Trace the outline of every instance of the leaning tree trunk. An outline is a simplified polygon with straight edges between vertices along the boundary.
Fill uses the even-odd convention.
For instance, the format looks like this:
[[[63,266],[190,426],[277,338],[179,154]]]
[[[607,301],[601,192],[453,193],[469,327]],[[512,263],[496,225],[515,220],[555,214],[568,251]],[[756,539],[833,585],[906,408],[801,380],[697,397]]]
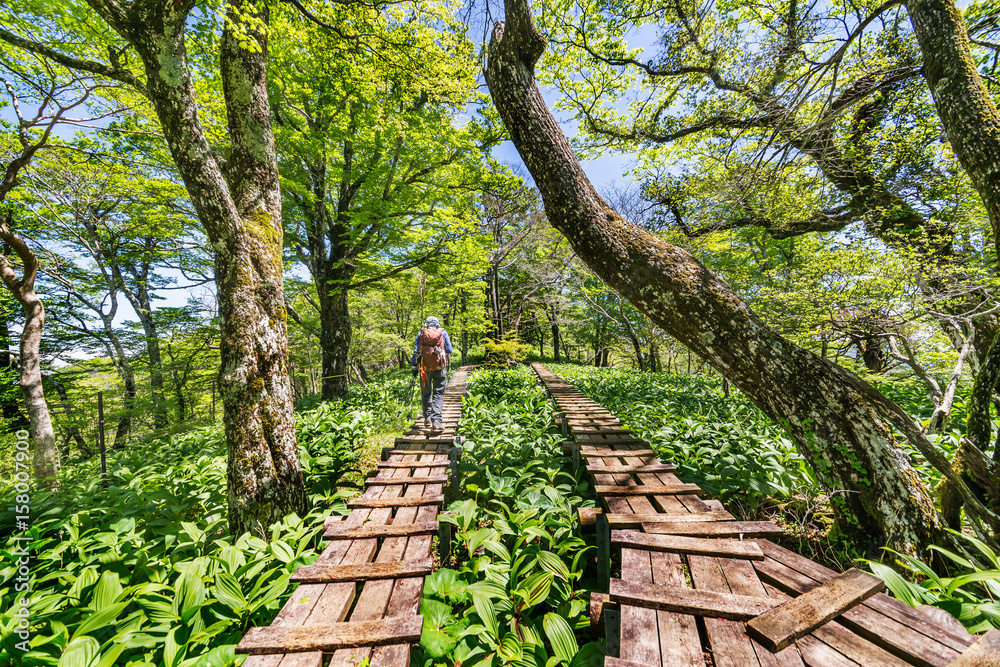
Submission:
[[[490,46],[486,77],[493,100],[520,154],[540,190],[549,222],[567,237],[577,254],[606,282],[675,338],[697,353],[750,397],[768,416],[788,430],[832,497],[839,517],[875,544],[887,544],[911,553],[948,540],[930,494],[924,488],[907,455],[893,437],[892,426],[902,429],[936,465],[949,470],[905,413],[856,376],[787,341],[766,326],[726,283],[686,252],[624,220],[594,191],[553,115],[549,112],[534,80],[533,66],[545,49],[545,41],[533,23],[527,0],[506,0],[506,23],[495,26]]]
[[[0,255],[0,279],[23,308],[25,316],[20,342],[20,387],[30,421],[29,430],[31,441],[34,478],[42,487],[59,488],[59,460],[55,436],[43,390],[40,362],[40,344],[45,316],[44,305],[34,290],[34,282],[37,274],[38,260],[21,238],[9,231],[9,214],[7,220],[0,224],[0,239],[15,250],[24,266],[24,276],[19,278],[5,256]]]
[[[186,21],[193,2],[131,3],[126,10],[109,0],[88,0],[105,21],[134,46],[143,63],[147,80],[143,93],[149,98],[175,163],[213,249],[219,302],[221,368],[217,379],[223,402],[228,461],[227,482],[230,530],[235,536],[250,529],[267,538],[267,526],[291,512],[305,513],[306,505],[305,486],[299,463],[288,374],[287,331],[283,292],[281,200],[265,73],[267,34],[243,18],[251,14],[266,28],[270,13],[267,4],[238,0],[231,2],[220,46],[220,67],[231,145],[224,174],[200,124],[184,39]]]

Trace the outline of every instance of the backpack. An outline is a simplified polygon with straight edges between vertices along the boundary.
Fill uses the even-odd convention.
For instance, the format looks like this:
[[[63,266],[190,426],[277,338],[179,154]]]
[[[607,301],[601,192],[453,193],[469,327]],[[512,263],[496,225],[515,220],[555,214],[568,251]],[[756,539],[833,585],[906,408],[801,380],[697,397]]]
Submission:
[[[434,371],[439,370],[444,367],[445,357],[445,353],[443,347],[444,329],[423,328],[420,334],[420,347],[421,363],[425,371]]]

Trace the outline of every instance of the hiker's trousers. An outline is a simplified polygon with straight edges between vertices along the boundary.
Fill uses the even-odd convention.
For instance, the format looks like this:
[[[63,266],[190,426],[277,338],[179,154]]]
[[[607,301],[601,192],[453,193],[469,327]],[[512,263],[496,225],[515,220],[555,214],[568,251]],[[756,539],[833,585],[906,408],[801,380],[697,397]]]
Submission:
[[[433,422],[442,420],[443,402],[446,383],[446,368],[435,371],[426,371],[427,378],[425,382],[421,377],[421,395],[424,418]]]

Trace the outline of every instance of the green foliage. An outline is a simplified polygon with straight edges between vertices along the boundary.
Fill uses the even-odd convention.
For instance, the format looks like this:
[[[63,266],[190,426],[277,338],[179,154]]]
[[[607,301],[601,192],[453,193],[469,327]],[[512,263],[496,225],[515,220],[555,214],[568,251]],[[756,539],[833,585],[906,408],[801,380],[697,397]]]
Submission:
[[[592,503],[582,498],[588,484],[568,471],[553,418],[553,409],[533,375],[524,367],[506,371],[481,368],[469,377],[469,394],[464,403],[461,431],[469,438],[462,465],[464,491],[471,498],[451,504],[451,513],[440,518],[455,525],[457,558],[453,568],[442,569],[427,578],[422,609],[426,621],[421,642],[423,664],[520,665],[588,667],[603,662],[603,646],[593,642],[580,647],[573,629],[586,627],[587,590],[580,586],[590,548],[581,537],[575,509]]]
[[[323,521],[331,511],[347,513],[340,497],[348,492],[342,478],[356,462],[361,441],[395,412],[398,381],[390,376],[345,401],[325,404],[297,415],[299,448],[313,509],[303,518],[292,514],[258,534],[230,535],[226,520],[226,456],[222,429],[211,427],[109,453],[107,487],[102,485],[96,462],[83,462],[64,471],[61,492],[32,492],[30,579],[32,638],[28,654],[15,649],[16,603],[23,593],[16,591],[18,535],[12,534],[14,491],[7,487],[2,491],[0,577],[0,665],[120,665],[131,666],[234,665],[233,646],[250,625],[267,625],[292,592],[289,576],[295,569],[318,558]]]
[[[495,341],[489,338],[484,338],[484,343],[486,358],[486,365],[495,368],[508,368],[525,360],[531,348],[526,344],[522,344],[515,333],[508,333],[500,341]]]
[[[1000,626],[1000,558],[994,550],[980,540],[951,530],[956,537],[970,544],[970,554],[961,555],[940,547],[930,547],[945,558],[951,568],[957,570],[956,576],[941,576],[928,564],[908,555],[885,549],[897,558],[896,564],[913,575],[918,581],[907,580],[895,569],[885,564],[872,561],[867,562],[871,571],[882,579],[895,597],[913,606],[930,605],[943,609],[956,618],[972,633],[981,633]]]
[[[710,494],[720,496],[726,503],[741,502],[750,513],[767,498],[788,499],[809,489],[819,491],[815,477],[792,442],[746,398],[736,391],[726,399],[718,381],[706,377],[565,365],[553,365],[552,369],[619,417],[625,425],[650,442],[665,460],[678,466],[677,474],[682,480],[699,484]]]

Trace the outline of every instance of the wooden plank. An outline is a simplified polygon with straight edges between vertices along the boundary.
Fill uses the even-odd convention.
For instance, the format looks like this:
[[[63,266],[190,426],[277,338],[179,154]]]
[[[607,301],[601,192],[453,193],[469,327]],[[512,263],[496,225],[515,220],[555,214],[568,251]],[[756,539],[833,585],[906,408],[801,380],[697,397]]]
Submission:
[[[648,496],[663,495],[696,494],[703,491],[697,484],[647,484],[635,486],[595,485],[594,492],[599,496],[609,495],[616,496]]]
[[[643,465],[625,465],[617,467],[610,467],[591,465],[586,466],[587,471],[593,473],[605,472],[622,473],[661,472],[675,472],[676,466],[670,464],[654,463]]]
[[[677,512],[650,514],[620,514],[610,513],[606,516],[611,527],[638,527],[645,523],[657,523],[661,522],[670,523],[718,521],[733,520],[733,516],[727,511],[712,510],[708,512],[694,513],[675,513]]]
[[[750,561],[731,559],[716,559],[729,590],[734,594],[765,598],[769,597],[764,586],[760,581]],[[755,641],[751,640],[755,652],[762,667],[803,667],[803,662],[795,645],[773,654]],[[779,604],[782,599],[773,599],[772,603]]]
[[[237,654],[292,653],[311,651],[329,651],[339,649],[382,645],[400,642],[419,642],[422,629],[422,615],[408,617],[368,621],[297,626],[282,625],[251,628],[235,648]]]
[[[748,630],[755,639],[773,651],[779,651],[790,645],[797,639],[811,632],[884,588],[882,580],[855,568],[851,568],[801,596],[788,601],[750,621],[747,625]]]
[[[952,663],[950,667],[1000,667],[1000,630],[994,629],[987,632],[966,650],[959,659]]]
[[[445,468],[449,466],[449,461],[384,461],[377,464],[378,468],[386,469],[397,468]]]
[[[647,664],[642,664],[610,656],[605,656],[604,667],[651,667]]]
[[[640,463],[654,463],[658,462],[658,454],[651,449],[626,451],[624,450],[598,450],[592,447],[581,447],[580,455],[589,459],[597,458],[613,460],[622,457],[634,457],[649,458],[653,460],[649,461],[640,461]],[[585,443],[577,443],[582,445]]]
[[[704,521],[689,520],[683,521],[642,522],[641,527],[644,532],[652,534],[668,534],[707,537],[739,537],[743,535],[766,536],[776,536],[782,534],[782,530],[772,522],[764,521]],[[694,517],[699,515],[688,515]]]
[[[732,620],[748,620],[756,617],[771,609],[776,605],[767,598],[744,596],[693,589],[681,586],[661,586],[653,584],[638,584],[611,578],[608,598],[613,602],[660,610],[713,618],[724,618]]]
[[[394,448],[388,450],[389,455],[437,455],[441,454],[448,455],[453,448],[445,448],[438,450],[413,450]]]
[[[708,539],[669,535],[652,535],[630,530],[612,530],[611,543],[630,547],[677,553],[758,560],[764,560],[764,555],[759,546],[751,541],[741,541],[725,539]]]
[[[883,594],[877,594],[864,602],[863,607],[886,617],[892,624],[906,626],[908,634],[914,631],[918,632],[956,651],[956,655],[974,642],[976,638],[960,627],[950,624],[938,624],[931,622],[924,613],[900,601]],[[793,571],[791,575],[782,578],[797,582],[798,588],[791,588],[779,582],[773,582],[777,587],[789,592],[800,594],[836,575],[836,572],[762,538],[759,543],[766,556],[774,561],[776,565]],[[861,611],[861,616],[868,620],[872,615],[857,608],[848,615],[855,616],[855,612]],[[861,634],[866,630],[854,629]],[[890,635],[894,636],[899,633],[891,632]]]
[[[910,664],[920,667],[944,667],[957,659],[961,651],[948,647],[922,633],[931,629],[926,621],[919,627],[906,625],[868,607],[869,602],[883,596],[879,594],[841,615],[837,621],[851,632]],[[780,591],[787,591],[796,595],[804,593],[817,587],[818,583],[767,556],[764,561],[755,562],[754,567],[761,579],[775,588],[768,588],[770,596],[780,595]],[[798,641],[800,647],[806,638]],[[817,634],[821,632],[821,628],[816,630]]]
[[[410,536],[428,534],[436,534],[440,527],[437,521],[409,524],[371,525],[364,525],[359,527],[336,525],[326,528],[323,537],[342,540],[388,537]]]
[[[428,558],[423,560],[408,562],[370,563],[346,565],[315,565],[302,566],[291,575],[290,581],[302,582],[329,583],[347,581],[362,581],[403,577],[421,576],[429,574],[433,571],[433,560]]]
[[[427,496],[409,497],[377,498],[365,498],[361,497],[352,499],[347,502],[347,506],[353,508],[377,508],[410,507],[424,505],[442,505],[444,502],[444,495],[425,495]]]
[[[751,641],[746,635],[743,622],[719,618],[704,618],[702,622],[704,626],[708,649],[711,653],[713,662],[716,667],[756,667],[762,664]],[[721,568],[721,563],[727,559],[712,558],[692,555],[687,558],[692,581],[696,589],[718,593],[732,593]]]
[[[386,478],[384,477],[368,478],[364,480],[365,486],[387,486],[413,484],[442,484],[448,481],[447,475],[436,475],[434,476],[422,476],[400,477]]]

